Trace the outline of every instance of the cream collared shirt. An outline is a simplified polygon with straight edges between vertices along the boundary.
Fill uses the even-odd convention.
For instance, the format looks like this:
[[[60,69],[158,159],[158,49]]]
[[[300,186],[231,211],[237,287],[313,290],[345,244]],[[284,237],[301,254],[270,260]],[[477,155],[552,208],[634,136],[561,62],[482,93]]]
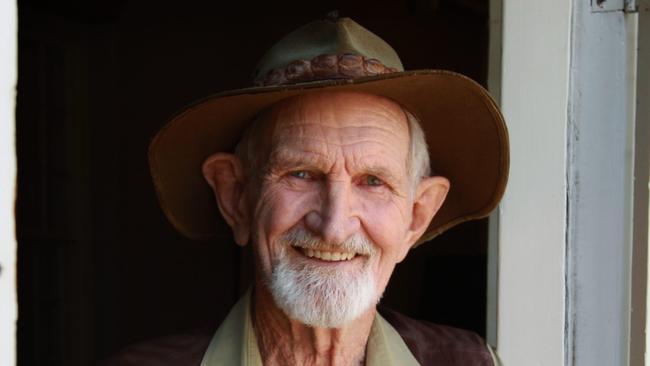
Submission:
[[[238,302],[218,329],[212,339],[202,359],[201,366],[219,366],[223,365],[234,366],[259,366],[263,365],[252,324],[250,313],[250,290]],[[378,366],[395,365],[406,366],[419,364],[395,329],[382,317],[377,313],[371,328],[367,346],[366,359],[366,366]]]

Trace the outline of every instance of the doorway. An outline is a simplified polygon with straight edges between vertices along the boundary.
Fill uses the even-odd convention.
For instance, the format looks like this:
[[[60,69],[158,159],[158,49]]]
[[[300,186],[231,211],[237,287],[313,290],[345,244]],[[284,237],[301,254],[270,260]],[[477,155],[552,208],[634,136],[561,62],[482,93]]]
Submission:
[[[188,103],[219,91],[249,86],[253,68],[263,52],[284,34],[335,9],[379,35],[395,48],[407,69],[438,68],[462,72],[486,86],[488,51],[488,1],[452,0],[357,1],[324,4],[296,2],[253,4],[186,1],[182,6],[157,2],[124,0],[107,3],[70,1],[54,6],[39,0],[19,0],[19,76],[17,105],[18,183],[17,221],[19,284],[18,356],[20,365],[87,365],[104,358],[127,345],[220,322],[250,282],[249,254],[235,246],[225,225],[219,238],[210,242],[192,242],[175,233],[160,211],[150,179],[147,161],[148,142],[166,120]],[[413,251],[396,270],[381,303],[413,317],[469,329],[485,336],[487,224],[485,220],[463,224]]]

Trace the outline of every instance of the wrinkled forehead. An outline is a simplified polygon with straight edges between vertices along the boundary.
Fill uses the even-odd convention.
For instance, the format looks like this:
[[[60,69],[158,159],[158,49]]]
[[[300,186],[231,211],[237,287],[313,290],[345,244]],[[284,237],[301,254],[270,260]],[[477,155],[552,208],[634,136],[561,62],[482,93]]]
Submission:
[[[395,102],[387,98],[375,95],[355,92],[320,92],[294,97],[278,103],[265,112],[261,117],[264,127],[264,131],[260,131],[264,136],[270,137],[269,142],[278,143],[286,142],[287,138],[295,138],[300,135],[307,135],[335,129],[338,138],[348,138],[355,139],[364,138],[363,134],[379,134],[379,137],[397,145],[409,142],[409,128],[406,116],[401,106]]]

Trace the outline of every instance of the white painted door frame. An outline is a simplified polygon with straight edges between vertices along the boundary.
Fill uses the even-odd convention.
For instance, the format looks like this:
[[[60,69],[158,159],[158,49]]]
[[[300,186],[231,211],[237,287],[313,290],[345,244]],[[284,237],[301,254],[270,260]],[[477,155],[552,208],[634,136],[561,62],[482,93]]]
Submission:
[[[566,216],[566,141],[569,70],[568,69],[571,2],[564,0],[535,1],[527,0],[504,0],[501,76],[501,105],[509,128],[511,152],[510,176],[506,193],[500,207],[499,229],[498,298],[497,329],[498,352],[505,365],[550,366],[564,365],[565,260]]]
[[[588,0],[551,0],[543,2],[528,0],[503,0],[502,17],[503,23],[500,88],[501,104],[509,127],[511,146],[511,173],[507,191],[500,208],[498,222],[498,302],[496,320],[498,351],[505,365],[576,366],[642,365],[637,360],[644,347],[632,347],[635,341],[641,341],[631,305],[635,298],[643,297],[641,312],[645,318],[645,288],[645,280],[633,290],[633,272],[647,274],[647,193],[641,204],[646,216],[633,215],[639,204],[639,186],[634,184],[635,158],[648,152],[648,140],[635,143],[635,125],[649,122],[636,119],[637,14],[621,11],[595,12]],[[645,251],[634,250],[637,261],[633,261],[633,240],[644,245]],[[632,234],[634,228],[643,229],[645,237]],[[647,191],[647,173],[643,185]]]
[[[631,366],[650,365],[650,338],[646,334],[650,317],[648,313],[648,294],[649,273],[648,259],[650,220],[650,67],[650,4],[650,0],[637,0],[637,34],[636,83],[634,103],[635,113],[634,117],[635,121],[634,188],[632,274],[630,348],[630,362]]]
[[[0,44],[4,45],[0,56],[0,172],[0,237],[0,365],[14,365],[16,361],[16,327],[17,313],[16,290],[16,249],[14,211],[16,172],[15,140],[14,136],[15,126],[15,91],[17,76],[17,13],[15,1],[2,1],[0,5]]]

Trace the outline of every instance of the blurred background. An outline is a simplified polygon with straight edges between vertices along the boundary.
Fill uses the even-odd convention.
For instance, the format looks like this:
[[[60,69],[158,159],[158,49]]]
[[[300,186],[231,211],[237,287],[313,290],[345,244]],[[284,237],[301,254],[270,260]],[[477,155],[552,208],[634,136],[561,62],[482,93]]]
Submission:
[[[19,319],[18,328],[18,365],[90,365],[130,344],[220,323],[251,280],[250,253],[234,245],[229,230],[221,223],[222,235],[212,242],[189,241],[176,233],[160,211],[149,175],[147,152],[149,141],[171,116],[191,102],[217,92],[251,85],[252,70],[265,51],[286,33],[333,10],[352,18],[387,41],[400,55],[406,69],[438,68],[459,71],[485,85],[488,55],[488,0],[377,0],[314,2],[204,2],[193,0],[174,3],[129,0],[48,2],[43,0],[21,0],[19,6],[19,71],[17,103],[18,196],[17,207]],[[381,303],[413,317],[469,329],[485,335],[487,224],[485,220],[463,224],[413,251],[397,269]]]

